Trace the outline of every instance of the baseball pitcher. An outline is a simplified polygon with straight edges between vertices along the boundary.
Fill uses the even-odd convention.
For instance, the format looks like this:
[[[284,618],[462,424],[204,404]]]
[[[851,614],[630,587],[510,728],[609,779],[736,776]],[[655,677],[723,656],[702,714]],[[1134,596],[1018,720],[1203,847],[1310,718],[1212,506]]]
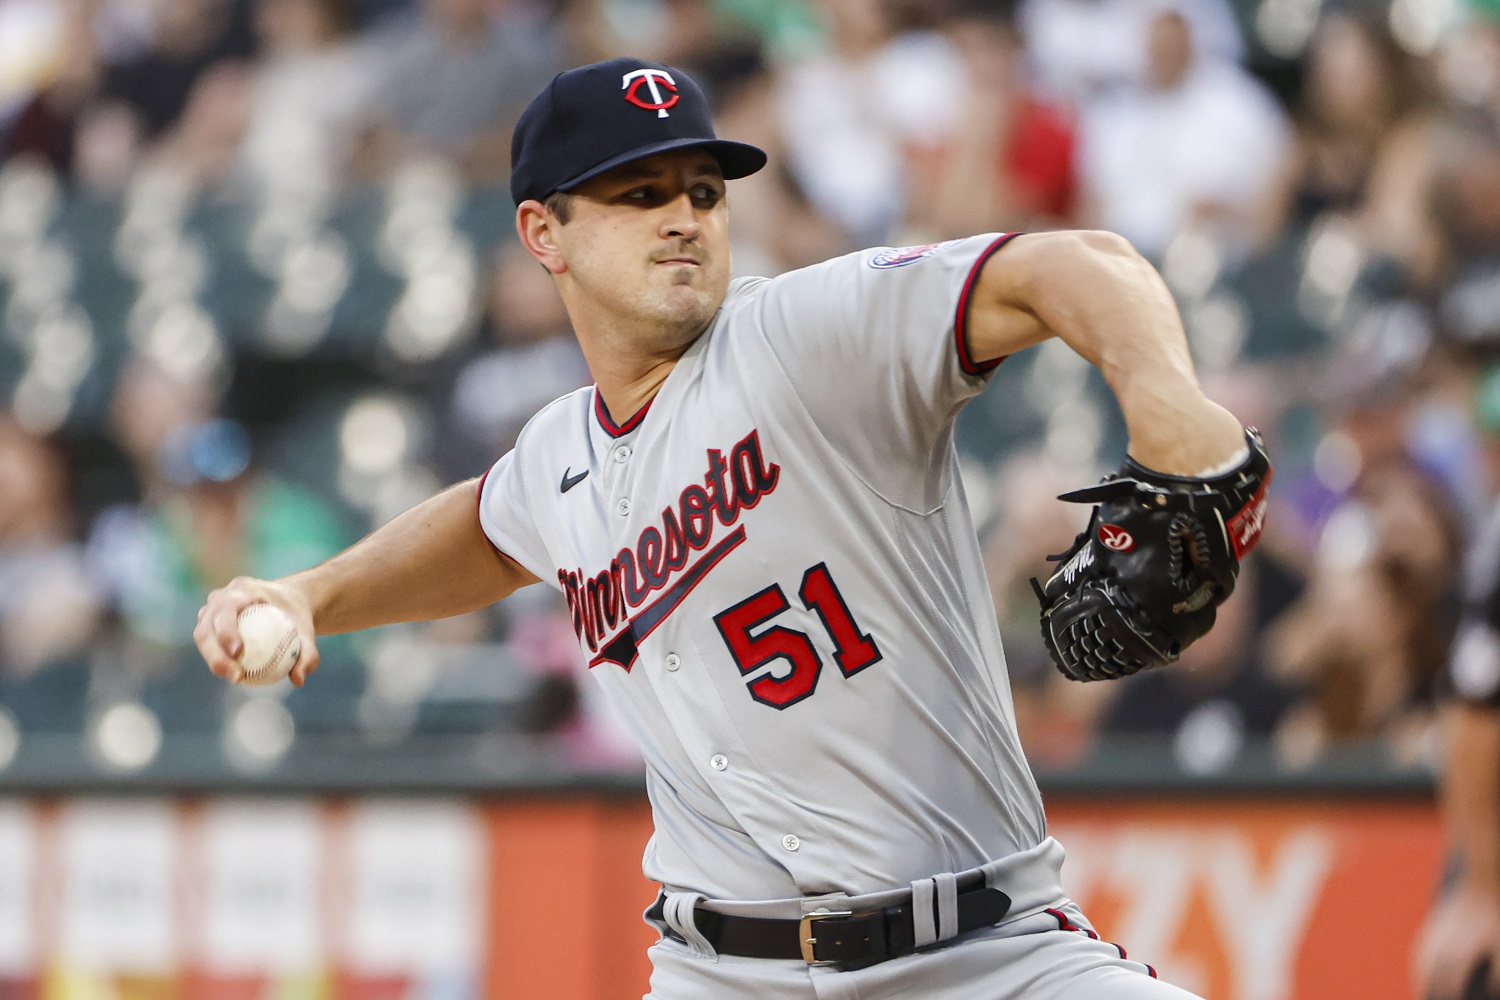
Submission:
[[[515,129],[511,183],[520,242],[554,278],[596,382],[545,407],[486,475],[428,500],[325,564],[279,581],[240,579],[208,596],[195,638],[214,673],[236,679],[237,611],[260,600],[278,605],[298,621],[304,653],[292,676],[301,685],[317,666],[316,636],[468,612],[539,581],[564,595],[583,659],[643,749],[655,826],[643,868],[663,888],[646,918],[658,929],[651,998],[1167,1000],[1189,996],[1095,933],[1059,883],[1064,848],[1048,835],[1040,799],[1017,739],[1000,637],[954,452],[953,420],[1006,356],[1055,335],[1100,368],[1120,401],[1130,432],[1129,456],[1119,473],[1066,499],[1096,505],[1092,521],[1039,589],[1043,632],[1061,671],[1084,682],[1166,664],[1209,628],[1263,522],[1270,470],[1260,440],[1199,391],[1175,306],[1159,277],[1122,239],[1105,233],[989,234],[929,246],[863,251],[774,278],[730,279],[727,183],[765,165],[761,149],[715,138],[703,92],[679,69],[623,58],[563,72],[528,107]]]

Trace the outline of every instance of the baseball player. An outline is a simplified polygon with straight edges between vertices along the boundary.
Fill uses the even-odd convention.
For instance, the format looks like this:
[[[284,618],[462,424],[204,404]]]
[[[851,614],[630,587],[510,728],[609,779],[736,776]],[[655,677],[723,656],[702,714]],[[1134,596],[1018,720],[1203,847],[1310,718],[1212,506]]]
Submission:
[[[1269,469],[1259,439],[1199,391],[1174,305],[1156,273],[1119,238],[1105,234],[985,235],[927,246],[859,252],[772,279],[730,279],[726,183],[765,165],[761,149],[715,138],[703,93],[680,69],[616,59],[559,74],[528,107],[514,130],[512,184],[520,242],[554,277],[596,383],[544,407],[488,473],[425,502],[323,565],[278,581],[238,580],[209,596],[194,637],[212,670],[234,679],[237,610],[258,600],[278,604],[298,621],[306,653],[292,677],[300,686],[316,666],[315,635],[469,612],[539,580],[563,593],[585,662],[643,749],[655,826],[643,869],[663,890],[646,917],[656,926],[652,998],[1034,998],[1038,1000],[1167,1000],[1189,996],[1098,936],[1059,886],[1063,848],[1047,834],[1040,798],[1017,740],[1001,645],[952,442],[954,417],[1006,355],[1055,335],[1101,368],[1119,398],[1132,439],[1122,473],[1069,498],[1097,505],[1093,520],[1040,591],[1045,635],[1061,670],[1084,681],[1163,664],[1208,628],[1262,522]]]
[[[1472,549],[1466,569],[1464,609],[1449,660],[1447,680],[1454,702],[1446,711],[1448,744],[1440,797],[1453,862],[1447,883],[1419,939],[1415,957],[1415,993],[1430,1000],[1493,1000],[1500,997],[1500,510],[1498,506]]]

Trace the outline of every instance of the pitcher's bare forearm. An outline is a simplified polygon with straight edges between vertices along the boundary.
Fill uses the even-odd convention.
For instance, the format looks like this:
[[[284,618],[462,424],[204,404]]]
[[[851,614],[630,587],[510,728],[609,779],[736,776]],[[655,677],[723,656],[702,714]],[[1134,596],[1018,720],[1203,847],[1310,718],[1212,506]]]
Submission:
[[[513,560],[496,550],[482,531],[477,514],[478,480],[461,483],[405,512],[346,551],[312,569],[288,577],[284,582],[306,593],[318,634],[351,632],[389,623],[432,620],[470,612],[499,600],[521,587],[538,581]]]
[[[1500,971],[1493,967],[1500,954],[1500,713],[1488,705],[1461,703],[1446,708],[1443,720],[1449,743],[1440,794],[1446,836],[1451,850],[1461,858],[1459,882],[1439,897],[1417,939],[1413,964],[1412,994],[1434,1000],[1454,1000],[1471,994],[1466,991],[1475,969],[1486,960],[1492,964],[1488,997],[1500,990]]]
[[[1054,336],[1100,369],[1120,404],[1130,435],[1130,454],[1143,465],[1166,473],[1196,475],[1221,464],[1244,448],[1243,428],[1231,414],[1204,396],[1195,375],[1182,323],[1173,298],[1156,270],[1121,237],[1103,232],[1032,233],[1015,239],[985,263],[968,326],[970,351],[977,360],[994,360]]]
[[[291,677],[299,687],[319,663],[316,637],[400,622],[433,620],[477,610],[536,580],[526,569],[495,549],[483,532],[477,515],[479,482],[475,480],[454,486],[392,520],[357,544],[317,567],[274,581],[238,578],[209,594],[194,632],[195,642],[212,672],[229,680],[239,680],[240,672],[236,659],[242,646],[237,623],[239,611],[256,602],[272,603],[288,613],[297,624],[302,653]]]
[[[1445,711],[1449,740],[1446,764],[1440,788],[1440,802],[1448,838],[1462,858],[1464,886],[1500,899],[1500,713],[1491,708],[1461,703]]]

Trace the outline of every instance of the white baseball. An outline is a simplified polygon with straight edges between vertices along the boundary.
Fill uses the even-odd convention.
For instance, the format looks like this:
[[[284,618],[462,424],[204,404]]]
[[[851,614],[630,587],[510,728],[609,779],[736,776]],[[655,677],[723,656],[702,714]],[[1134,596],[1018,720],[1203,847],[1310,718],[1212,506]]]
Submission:
[[[266,686],[277,682],[288,676],[300,656],[300,641],[295,624],[287,614],[271,604],[257,603],[242,609],[237,619],[243,647],[238,660],[242,673],[239,683],[254,686]]]

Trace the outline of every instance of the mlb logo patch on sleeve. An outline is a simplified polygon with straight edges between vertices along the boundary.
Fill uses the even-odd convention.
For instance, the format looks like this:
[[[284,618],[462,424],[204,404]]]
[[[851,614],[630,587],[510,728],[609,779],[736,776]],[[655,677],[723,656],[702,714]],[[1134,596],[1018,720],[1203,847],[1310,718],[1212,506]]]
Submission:
[[[897,248],[888,248],[877,251],[866,261],[870,267],[881,269],[903,266],[934,255],[960,241],[955,239],[941,242]]]

